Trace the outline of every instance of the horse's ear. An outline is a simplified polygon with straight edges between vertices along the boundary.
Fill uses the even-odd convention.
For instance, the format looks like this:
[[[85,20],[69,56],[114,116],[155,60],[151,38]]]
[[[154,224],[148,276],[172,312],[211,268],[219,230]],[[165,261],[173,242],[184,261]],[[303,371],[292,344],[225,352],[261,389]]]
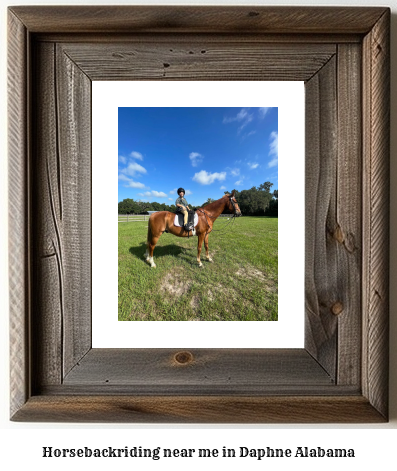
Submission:
[[[233,190],[231,194],[231,197],[233,197],[235,193],[235,190]]]

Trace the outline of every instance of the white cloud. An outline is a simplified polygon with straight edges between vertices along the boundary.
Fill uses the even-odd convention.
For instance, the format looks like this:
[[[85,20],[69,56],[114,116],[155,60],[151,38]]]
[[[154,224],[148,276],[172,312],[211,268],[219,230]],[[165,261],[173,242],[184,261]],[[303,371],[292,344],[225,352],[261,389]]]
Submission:
[[[142,161],[143,159],[143,157],[141,153],[134,151],[130,154],[131,157]]]
[[[192,191],[188,189],[187,188],[185,195],[186,196],[193,194],[192,193]]]
[[[241,137],[243,140],[251,136],[252,135],[256,134],[256,131],[254,130],[252,131],[251,131],[247,133],[242,135]]]
[[[270,145],[269,156],[273,158],[271,160],[268,164],[268,168],[273,167],[277,165],[278,163],[278,133],[274,130],[270,135],[269,140],[270,138]]]
[[[131,162],[126,168],[122,170],[123,173],[130,176],[133,176],[138,173],[142,174],[146,174],[147,173],[146,169],[142,166],[135,162]]]
[[[208,185],[212,183],[216,180],[222,181],[225,180],[226,176],[226,172],[214,173],[210,173],[204,170],[202,170],[194,175],[193,180],[203,185]]]
[[[127,160],[125,156],[120,155],[118,158],[118,159],[122,164],[126,164],[127,162]]]
[[[204,157],[199,153],[195,152],[191,152],[193,153],[190,153],[189,158],[191,161],[193,167],[197,167],[203,160]]]
[[[256,169],[259,165],[259,163],[254,163],[248,162],[248,165],[251,170],[254,169]]]
[[[247,109],[244,108],[240,110],[236,116],[232,117],[226,117],[223,119],[223,123],[229,123],[237,121],[238,122],[242,121],[248,118],[249,116]]]
[[[127,187],[136,188],[146,188],[146,187],[143,183],[132,181],[130,182],[126,185]]]
[[[175,188],[168,193],[173,194],[177,192],[177,188]]]
[[[250,117],[244,122],[243,123],[238,129],[238,133],[240,133],[252,120],[252,116]]]
[[[170,201],[174,201],[172,200],[174,199],[169,197],[168,200]]]
[[[155,191],[157,190],[151,190],[153,191],[148,191],[144,193],[140,193],[138,194],[142,196],[153,197],[162,198],[167,197],[167,194],[163,192]]]
[[[264,118],[271,108],[269,107],[260,107],[259,109],[259,113],[261,118]]]
[[[236,176],[240,175],[240,169],[238,168],[233,168],[235,169],[231,169],[230,172],[232,176]]]
[[[146,188],[146,186],[142,183],[134,181],[130,178],[123,174],[119,174],[118,179],[121,181],[127,182],[126,183],[124,186],[128,188]]]
[[[129,182],[131,181],[131,179],[123,174],[119,174],[118,177],[119,180]]]
[[[220,190],[226,190],[227,188],[226,187],[222,185],[220,188]]]
[[[250,114],[246,108],[243,108],[238,112],[236,116],[230,117],[226,117],[223,119],[223,123],[225,124],[234,122],[241,123],[238,129],[238,133],[240,133],[253,119],[253,114]]]
[[[237,181],[234,183],[238,186],[241,186],[243,183],[243,179],[241,179]]]

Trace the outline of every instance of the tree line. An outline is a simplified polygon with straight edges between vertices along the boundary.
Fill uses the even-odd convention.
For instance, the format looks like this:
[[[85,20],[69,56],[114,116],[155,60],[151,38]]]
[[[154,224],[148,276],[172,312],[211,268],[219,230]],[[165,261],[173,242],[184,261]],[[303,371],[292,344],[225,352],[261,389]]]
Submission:
[[[235,190],[235,196],[243,215],[250,216],[267,216],[278,217],[278,190],[270,191],[273,184],[269,182],[265,182],[257,187],[253,187],[250,189],[241,191]],[[169,205],[165,203],[136,201],[132,199],[128,198],[118,203],[118,214],[147,214],[148,211],[168,211],[175,212],[176,208],[175,204]],[[203,207],[216,200],[209,198],[200,206],[189,206],[194,210],[199,207]],[[225,194],[232,192],[225,191]]]
[[[170,205],[164,204],[166,203],[148,202],[136,201],[130,198],[128,198],[118,203],[118,214],[147,214],[148,211],[168,211],[175,212],[176,208],[175,204]]]
[[[240,191],[235,190],[235,197],[243,215],[250,216],[267,216],[278,217],[278,190],[271,191],[271,187],[274,185],[270,182],[266,182],[256,187]],[[226,191],[225,194],[232,192]]]

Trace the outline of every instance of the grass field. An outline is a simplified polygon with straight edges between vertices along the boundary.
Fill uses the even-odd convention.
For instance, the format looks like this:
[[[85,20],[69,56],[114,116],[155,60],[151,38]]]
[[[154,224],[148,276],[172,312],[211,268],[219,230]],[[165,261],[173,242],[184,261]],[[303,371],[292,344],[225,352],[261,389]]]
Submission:
[[[119,321],[276,321],[278,309],[278,219],[263,217],[241,217],[230,224],[221,232],[212,232],[209,236],[209,251],[214,263],[206,261],[204,243],[201,255],[203,267],[199,268],[196,260],[197,252],[197,237],[179,238],[166,233],[161,236],[154,252],[154,258],[157,268],[150,268],[143,258],[146,248],[147,222],[118,223],[119,236],[118,275],[118,301]],[[227,222],[223,218],[217,220],[214,225],[215,230],[221,230]]]

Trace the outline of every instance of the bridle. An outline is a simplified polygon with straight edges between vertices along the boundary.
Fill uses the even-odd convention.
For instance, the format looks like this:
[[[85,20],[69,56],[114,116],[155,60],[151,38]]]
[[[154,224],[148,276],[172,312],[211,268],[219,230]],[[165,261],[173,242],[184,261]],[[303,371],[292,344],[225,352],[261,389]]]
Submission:
[[[234,224],[234,221],[237,216],[237,214],[236,201],[233,200],[234,196],[229,195],[229,203],[231,203],[233,207],[234,212],[232,216],[232,219],[229,219],[229,222],[225,224],[223,228],[221,229],[215,230],[217,229],[212,229],[212,231],[217,231],[215,232],[223,231],[228,224],[229,224],[232,220]],[[198,207],[197,211],[199,211],[203,213],[206,219],[207,225],[208,225],[210,229],[211,227],[208,221],[207,216],[210,218],[215,219],[215,217],[211,216],[205,212],[205,211]],[[209,234],[207,230],[206,235]]]
[[[232,199],[234,198],[233,196],[229,196],[229,202],[231,202],[234,210],[233,217],[236,217],[237,216],[236,201]]]

